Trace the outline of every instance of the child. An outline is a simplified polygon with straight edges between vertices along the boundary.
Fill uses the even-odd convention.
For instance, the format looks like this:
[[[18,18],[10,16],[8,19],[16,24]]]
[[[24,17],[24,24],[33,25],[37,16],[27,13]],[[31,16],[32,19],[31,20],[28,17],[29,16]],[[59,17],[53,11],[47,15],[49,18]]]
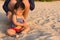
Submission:
[[[16,35],[16,33],[18,33],[21,32],[21,34],[23,34],[23,35],[25,34],[28,33],[29,30],[30,30],[30,27],[27,24],[22,14],[23,14],[25,8],[25,6],[23,2],[18,2],[15,4],[15,6],[14,6],[14,13],[12,18],[12,27],[10,29],[7,30],[7,33],[8,35],[13,36]],[[22,30],[23,30],[23,31]],[[22,31],[22,32],[21,31]]]

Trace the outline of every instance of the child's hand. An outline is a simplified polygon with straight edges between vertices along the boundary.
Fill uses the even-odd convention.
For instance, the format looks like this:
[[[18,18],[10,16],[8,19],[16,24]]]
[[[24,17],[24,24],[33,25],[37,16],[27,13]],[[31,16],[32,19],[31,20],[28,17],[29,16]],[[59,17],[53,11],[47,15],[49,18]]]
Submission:
[[[23,19],[24,21],[23,26],[28,26],[27,21],[26,23],[25,19]]]
[[[28,24],[25,23],[22,25],[26,26]]]
[[[25,26],[29,25],[25,22],[24,25]]]

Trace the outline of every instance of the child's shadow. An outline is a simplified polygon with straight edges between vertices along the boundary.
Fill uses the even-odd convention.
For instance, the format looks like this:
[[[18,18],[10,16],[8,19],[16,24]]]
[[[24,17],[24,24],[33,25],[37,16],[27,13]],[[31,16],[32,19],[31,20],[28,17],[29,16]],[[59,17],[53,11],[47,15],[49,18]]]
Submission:
[[[6,31],[9,27],[8,23],[7,25],[8,21],[8,20],[5,14],[0,12],[0,32],[6,33]]]

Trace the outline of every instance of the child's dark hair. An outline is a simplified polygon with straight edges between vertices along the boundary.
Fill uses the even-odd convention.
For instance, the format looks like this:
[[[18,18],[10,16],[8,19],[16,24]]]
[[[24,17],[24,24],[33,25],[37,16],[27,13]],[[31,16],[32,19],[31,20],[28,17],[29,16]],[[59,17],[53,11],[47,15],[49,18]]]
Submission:
[[[17,2],[14,7],[14,9],[16,9],[20,7],[20,9],[21,7],[23,11],[25,8],[25,6],[23,2],[21,1],[23,0],[17,0]]]

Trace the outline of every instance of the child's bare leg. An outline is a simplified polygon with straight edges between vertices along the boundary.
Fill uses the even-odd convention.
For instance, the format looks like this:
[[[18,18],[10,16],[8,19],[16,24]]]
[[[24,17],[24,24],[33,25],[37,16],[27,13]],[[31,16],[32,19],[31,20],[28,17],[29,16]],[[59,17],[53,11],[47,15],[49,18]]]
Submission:
[[[7,33],[9,36],[13,36],[16,35],[16,31],[12,29],[8,29],[7,32]]]
[[[9,36],[12,36],[16,35],[16,31],[13,29],[9,29],[8,28],[7,33]],[[18,26],[14,28],[18,29],[21,29],[23,27],[20,26]]]
[[[29,32],[30,31],[30,27],[29,26],[25,27],[25,28],[22,32],[22,34],[25,34]]]

